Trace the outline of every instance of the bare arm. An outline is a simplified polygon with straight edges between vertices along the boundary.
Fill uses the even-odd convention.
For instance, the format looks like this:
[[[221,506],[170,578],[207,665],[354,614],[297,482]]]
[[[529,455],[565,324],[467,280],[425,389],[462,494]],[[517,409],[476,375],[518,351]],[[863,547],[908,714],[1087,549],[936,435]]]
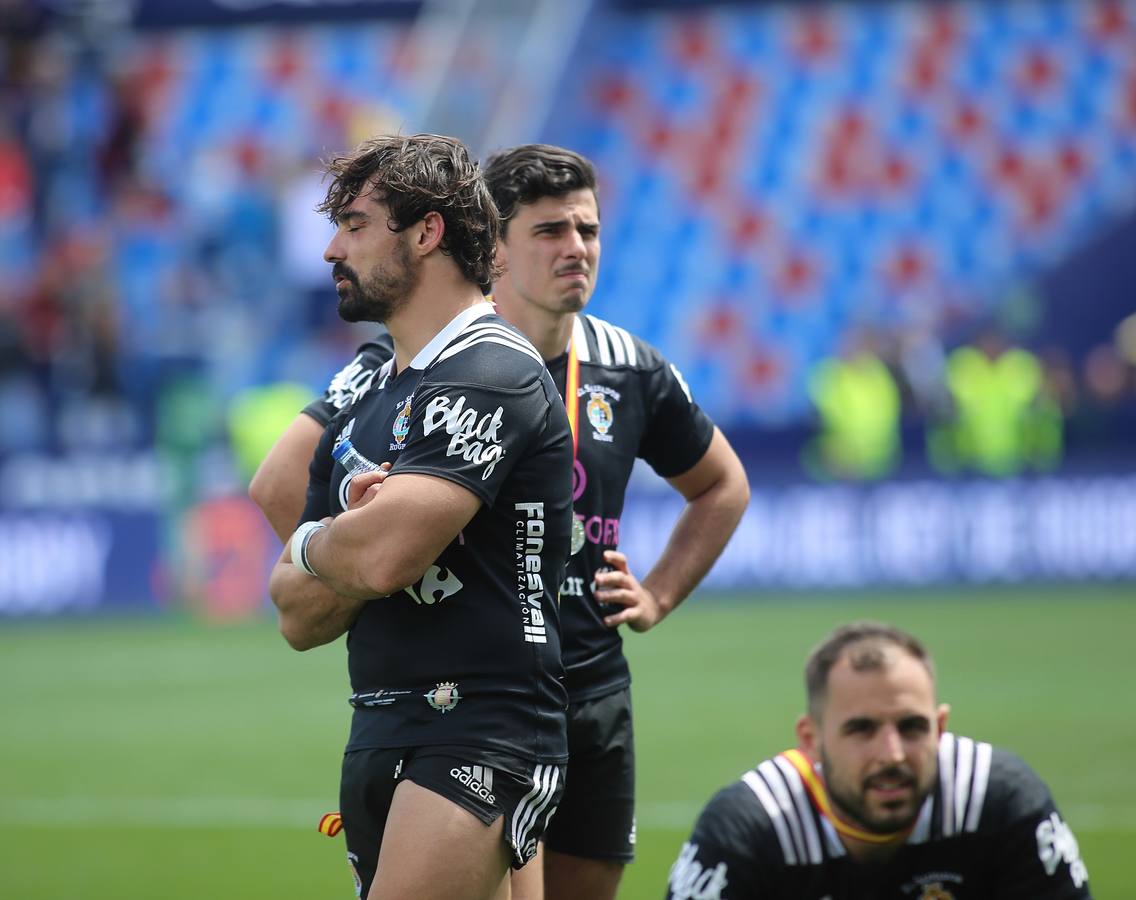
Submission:
[[[604,619],[609,628],[626,623],[635,631],[647,631],[676,608],[702,580],[722,551],[740,520],[749,500],[749,486],[742,464],[722,433],[716,427],[711,442],[702,458],[688,471],[667,481],[688,501],[672,531],[662,555],[652,570],[640,582],[631,574],[625,554],[607,550],[603,557],[614,570],[596,575],[596,597],[597,601],[618,603],[626,608]]]
[[[296,650],[308,650],[335,640],[349,629],[358,615],[365,601],[340,595],[321,581],[292,564],[290,554],[290,539],[286,539],[284,549],[271,574],[269,586],[270,595],[278,610],[279,628],[286,641]]]
[[[249,487],[249,496],[261,510],[282,542],[287,542],[304,510],[308,480],[308,467],[324,430],[316,420],[301,412],[292,422],[273,446],[255,473]]]
[[[365,601],[340,595],[319,580],[295,566],[291,558],[291,538],[287,537],[282,554],[270,576],[269,594],[278,608],[280,631],[292,648],[303,651],[331,642],[348,630],[356,619]],[[356,509],[374,499],[389,471],[389,463],[384,463],[380,470],[355,476],[348,490],[348,509]],[[328,525],[333,519],[328,517],[321,521]]]
[[[327,528],[314,534],[308,544],[308,562],[318,575],[319,582],[344,599],[344,606],[391,594],[418,582],[435,560],[477,512],[482,502],[477,495],[456,483],[430,475],[397,474],[385,479],[381,489],[369,489],[369,501],[336,517]],[[293,624],[301,634],[301,643],[308,639],[306,609],[298,596],[301,583],[274,572],[273,599],[282,616],[282,632],[291,633]],[[276,566],[291,566],[291,556],[286,556]]]

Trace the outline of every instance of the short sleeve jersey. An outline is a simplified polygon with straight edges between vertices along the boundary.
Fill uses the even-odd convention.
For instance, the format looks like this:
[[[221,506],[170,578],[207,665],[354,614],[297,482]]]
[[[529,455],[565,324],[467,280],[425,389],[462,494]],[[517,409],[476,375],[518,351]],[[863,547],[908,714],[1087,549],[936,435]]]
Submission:
[[[579,363],[577,395],[578,421],[578,455],[574,464],[573,495],[574,513],[584,527],[585,547],[569,558],[567,575],[560,590],[564,663],[570,700],[574,703],[614,693],[631,682],[619,632],[604,625],[603,617],[617,611],[617,607],[598,604],[593,595],[594,576],[605,568],[603,551],[618,548],[626,489],[636,458],[644,459],[662,478],[684,474],[703,457],[713,436],[714,424],[694,401],[678,369],[667,361],[657,349],[626,331],[592,315],[577,315],[572,337]],[[394,352],[388,335],[361,346],[355,359],[336,375],[324,396],[304,411],[325,423],[354,391],[366,390],[375,374]],[[561,397],[566,393],[569,354],[565,352],[547,363]]]
[[[578,447],[574,470],[574,513],[584,526],[585,546],[569,559],[567,577],[561,591],[561,613],[565,631],[564,659],[571,702],[604,696],[629,684],[630,675],[619,631],[605,625],[602,619],[620,608],[598,603],[592,594],[595,575],[605,568],[603,551],[618,548],[625,493],[636,457],[645,460],[662,478],[684,474],[703,457],[713,436],[714,425],[693,399],[678,369],[667,361],[657,349],[626,331],[594,316],[581,314],[575,320],[572,340],[580,365],[575,400],[578,410]],[[568,352],[547,363],[562,397],[566,392]]]
[[[853,862],[815,799],[824,789],[815,775],[805,778],[792,750],[764,762],[718,793],[704,809],[670,872],[667,897],[673,900],[1011,900],[1084,900],[1091,897],[1087,872],[1073,834],[1059,814],[1045,784],[1019,757],[990,745],[947,733],[940,739],[938,780],[903,847],[887,863],[871,867]]]
[[[321,425],[326,427],[334,415],[367,392],[380,368],[394,356],[393,342],[388,332],[382,332],[372,341],[366,342],[359,347],[354,358],[342,369],[334,375],[323,395],[312,402],[302,411]]]
[[[458,315],[402,372],[394,373],[391,360],[376,375],[371,389],[332,418],[312,461],[305,521],[343,512],[350,476],[330,454],[346,438],[371,463],[392,462],[391,476],[415,472],[451,480],[477,495],[483,506],[417,583],[389,596],[368,601],[346,639],[355,710],[348,748],[443,745],[480,746],[542,763],[565,760],[565,706],[557,594],[570,544],[571,439],[564,407],[538,353],[520,333],[494,314],[486,303]],[[398,540],[398,518],[388,523],[391,541]]]

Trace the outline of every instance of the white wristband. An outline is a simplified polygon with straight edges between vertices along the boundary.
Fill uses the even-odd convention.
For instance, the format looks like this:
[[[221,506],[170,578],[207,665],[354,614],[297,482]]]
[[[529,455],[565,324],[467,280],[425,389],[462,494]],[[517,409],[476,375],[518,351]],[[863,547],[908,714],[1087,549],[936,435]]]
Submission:
[[[296,530],[291,539],[291,558],[294,565],[311,575],[318,577],[308,562],[307,553],[308,545],[313,535],[319,530],[327,527],[324,523],[309,521],[301,524]]]

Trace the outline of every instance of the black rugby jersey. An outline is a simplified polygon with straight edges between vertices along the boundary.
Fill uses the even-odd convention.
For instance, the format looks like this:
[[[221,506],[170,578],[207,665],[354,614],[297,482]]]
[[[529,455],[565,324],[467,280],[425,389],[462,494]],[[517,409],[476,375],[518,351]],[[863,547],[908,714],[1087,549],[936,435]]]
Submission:
[[[580,366],[577,394],[579,437],[578,458],[574,474],[574,510],[584,526],[585,547],[569,559],[567,575],[561,588],[562,649],[570,701],[575,702],[605,696],[630,684],[630,675],[619,631],[603,625],[603,617],[619,610],[616,605],[599,605],[593,597],[593,578],[604,567],[603,551],[618,548],[620,523],[628,481],[636,458],[643,458],[661,477],[674,477],[691,469],[705,454],[713,435],[713,423],[692,399],[678,371],[654,347],[622,329],[592,315],[577,315],[573,335]],[[319,420],[316,407],[333,411],[350,389],[366,391],[370,377],[394,354],[388,335],[361,346],[355,359],[334,378],[325,396],[304,410]],[[566,389],[568,352],[546,363],[562,397]]]
[[[703,457],[713,436],[713,423],[693,400],[679,372],[654,347],[635,336],[592,315],[577,315],[572,338],[579,359],[578,412],[578,454],[575,467],[573,498],[575,516],[583,521],[585,547],[569,559],[567,576],[561,590],[561,616],[566,639],[562,650],[571,702],[605,696],[629,684],[630,675],[619,630],[607,627],[602,620],[622,607],[598,603],[593,596],[593,578],[604,566],[603,551],[618,549],[620,523],[628,481],[636,458],[643,458],[662,478],[684,474]],[[566,392],[568,356],[568,352],[547,362],[561,396]]]
[[[325,427],[337,412],[355,401],[369,390],[376,374],[383,365],[394,356],[393,341],[389,333],[384,331],[372,340],[361,345],[352,361],[334,375],[323,395],[310,403],[302,411]]]
[[[331,419],[311,465],[305,521],[344,510],[349,476],[330,454],[339,441],[349,437],[356,451],[374,463],[392,462],[392,473],[424,473],[452,480],[475,493],[484,505],[416,585],[365,604],[347,639],[354,714],[348,748],[441,745],[481,746],[540,762],[562,762],[566,757],[565,706],[557,595],[570,542],[571,438],[562,402],[537,352],[517,330],[481,304],[460,314],[422,350],[407,369],[392,376],[393,360],[380,369],[370,390]],[[388,525],[397,534],[397,518]]]
[[[852,862],[820,806],[827,804],[822,784],[799,754],[792,750],[762,763],[716,795],[704,809],[670,873],[668,898],[675,900],[946,900],[1081,900],[1090,897],[1087,874],[1075,837],[1061,818],[1045,784],[1019,757],[987,744],[945,733],[940,741],[938,785],[925,802],[909,837],[891,861],[875,866]]]

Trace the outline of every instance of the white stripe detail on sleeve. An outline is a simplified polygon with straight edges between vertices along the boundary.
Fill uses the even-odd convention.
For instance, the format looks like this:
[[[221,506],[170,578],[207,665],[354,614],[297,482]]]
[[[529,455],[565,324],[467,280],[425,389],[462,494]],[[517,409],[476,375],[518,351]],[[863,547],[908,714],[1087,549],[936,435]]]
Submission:
[[[828,855],[833,858],[846,855],[846,851],[834,827],[827,818],[820,818],[821,832],[828,848]]]
[[[941,813],[941,837],[950,837],[955,834],[954,813],[955,745],[955,736],[947,731],[941,735],[938,747]]]
[[[783,812],[790,829],[798,856],[803,862],[806,858],[806,847],[797,812],[779,771],[771,760],[767,760],[758,765],[758,772],[762,775]]]
[[[598,335],[602,334],[612,353],[612,360],[615,365],[623,365],[627,362],[624,346],[614,327],[605,321],[593,316],[589,316],[595,327]]]
[[[976,747],[973,784],[969,808],[964,828],[965,832],[975,832],[979,824],[989,780],[993,747],[988,743],[978,743]]]
[[[577,357],[580,362],[591,362],[591,353],[588,343],[587,335],[582,316],[577,315],[574,320],[573,325],[573,332],[572,339],[575,346]]]
[[[930,827],[934,802],[933,796],[929,796],[924,802],[919,813],[916,823],[911,834],[908,839],[907,843],[914,844],[921,844],[925,843],[929,840],[930,832]]]
[[[790,865],[796,865],[798,860],[791,837],[785,823],[783,812],[762,779],[756,772],[751,770],[743,775],[742,779],[755,795],[765,810],[772,824],[781,846],[786,863]]]
[[[612,364],[612,357],[606,332],[601,327],[601,321],[594,316],[588,315],[587,317],[592,325],[596,340],[600,364],[607,366]]]
[[[628,364],[632,366],[637,365],[637,355],[631,335],[628,331],[621,327],[612,325],[612,327],[618,338],[623,344]]]
[[[383,389],[391,373],[395,361],[393,357],[384,363],[377,373],[378,383],[377,391]]]
[[[958,737],[956,748],[957,763],[955,780],[954,813],[954,819],[956,830],[961,831],[964,823],[967,804],[970,794],[975,749],[973,740],[966,737]]]
[[[455,343],[439,354],[435,361],[440,362],[452,357],[466,349],[481,343],[492,343],[512,348],[529,356],[543,366],[543,360],[533,346],[523,338],[505,328],[495,324],[486,324],[472,328]]]
[[[802,824],[808,848],[809,861],[815,865],[824,861],[812,807],[799,772],[783,757],[779,756],[773,761],[783,775],[788,786]]]

